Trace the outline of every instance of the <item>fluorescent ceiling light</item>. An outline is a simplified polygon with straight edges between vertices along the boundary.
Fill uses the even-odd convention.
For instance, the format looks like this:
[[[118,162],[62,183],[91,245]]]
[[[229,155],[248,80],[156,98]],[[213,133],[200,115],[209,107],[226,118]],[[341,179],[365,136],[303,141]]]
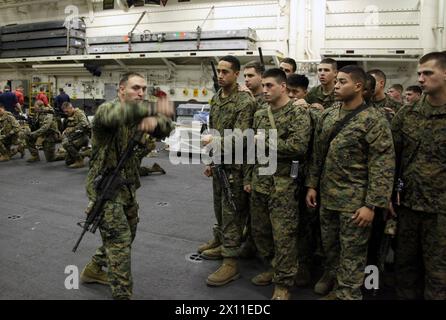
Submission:
[[[82,63],[74,63],[70,64],[40,64],[32,65],[32,68],[35,69],[49,69],[68,68],[84,68],[84,64]]]

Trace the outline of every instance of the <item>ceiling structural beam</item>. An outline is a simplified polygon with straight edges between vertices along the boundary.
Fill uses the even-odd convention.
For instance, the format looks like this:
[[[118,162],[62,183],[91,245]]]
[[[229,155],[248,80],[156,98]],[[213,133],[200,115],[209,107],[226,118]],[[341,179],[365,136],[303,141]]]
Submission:
[[[174,63],[166,58],[165,59],[164,57],[160,59],[164,62],[167,67],[169,72],[168,79],[171,79],[172,75],[174,75],[176,71],[176,67],[175,63]]]
[[[118,59],[114,59],[115,62],[117,63],[126,70],[128,70],[128,67],[125,63]]]
[[[0,9],[3,9],[20,7],[28,5],[33,5],[49,3],[56,3],[59,1],[57,0],[30,0],[26,1],[21,1],[16,3],[6,4],[0,4]]]
[[[94,14],[93,0],[86,0],[87,8],[88,6],[89,17],[90,23],[93,23],[95,17]]]

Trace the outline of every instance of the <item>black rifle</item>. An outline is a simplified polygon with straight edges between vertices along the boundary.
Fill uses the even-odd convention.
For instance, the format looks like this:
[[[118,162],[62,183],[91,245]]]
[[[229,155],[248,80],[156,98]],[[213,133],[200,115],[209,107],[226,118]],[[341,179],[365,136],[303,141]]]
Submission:
[[[216,164],[213,165],[214,171],[220,183],[220,185],[222,189],[226,200],[230,206],[234,214],[238,213],[237,212],[237,208],[236,205],[234,201],[234,196],[232,192],[228,178],[223,164],[215,165]]]
[[[88,136],[88,133],[89,129],[87,128],[85,129],[78,129],[69,133],[66,137],[69,141],[73,141],[81,138],[85,136]]]
[[[109,169],[104,172],[95,179],[95,189],[98,196],[86,220],[83,225],[83,230],[72,251],[75,253],[86,231],[95,232],[99,225],[103,217],[103,207],[107,201],[115,199],[121,187],[132,183],[126,179],[122,178],[120,172],[127,161],[133,155],[136,146],[140,143],[143,133],[138,130],[128,143],[127,147],[121,156],[117,165],[114,169]]]
[[[214,88],[216,92],[218,91],[220,87],[219,88],[218,81],[218,75],[213,61],[210,62],[212,68],[213,74],[213,76]]]
[[[38,120],[32,117],[27,117],[21,114],[19,115],[15,115],[15,118],[19,121],[23,121],[27,123],[31,131],[34,131],[38,129]]]
[[[263,67],[263,72],[265,69],[265,65],[263,56],[262,49],[260,46],[258,49],[260,61],[261,66]]]

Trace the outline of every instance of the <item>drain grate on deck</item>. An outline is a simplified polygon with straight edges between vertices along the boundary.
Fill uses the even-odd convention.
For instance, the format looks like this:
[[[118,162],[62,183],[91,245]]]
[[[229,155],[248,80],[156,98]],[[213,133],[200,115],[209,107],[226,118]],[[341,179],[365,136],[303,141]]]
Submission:
[[[22,216],[18,215],[12,215],[7,217],[9,221],[10,220],[17,220],[22,218]]]
[[[165,207],[169,205],[168,204],[167,202],[157,202],[157,205],[161,207]]]
[[[186,260],[193,263],[201,263],[203,260],[202,256],[198,253],[193,253],[186,255]]]

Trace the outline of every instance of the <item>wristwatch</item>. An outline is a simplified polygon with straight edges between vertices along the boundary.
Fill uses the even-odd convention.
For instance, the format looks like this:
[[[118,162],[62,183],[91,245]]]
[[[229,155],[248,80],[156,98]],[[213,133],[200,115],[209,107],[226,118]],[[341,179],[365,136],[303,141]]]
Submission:
[[[375,210],[375,206],[367,204],[365,204],[365,208],[366,207],[371,210],[374,211]]]

